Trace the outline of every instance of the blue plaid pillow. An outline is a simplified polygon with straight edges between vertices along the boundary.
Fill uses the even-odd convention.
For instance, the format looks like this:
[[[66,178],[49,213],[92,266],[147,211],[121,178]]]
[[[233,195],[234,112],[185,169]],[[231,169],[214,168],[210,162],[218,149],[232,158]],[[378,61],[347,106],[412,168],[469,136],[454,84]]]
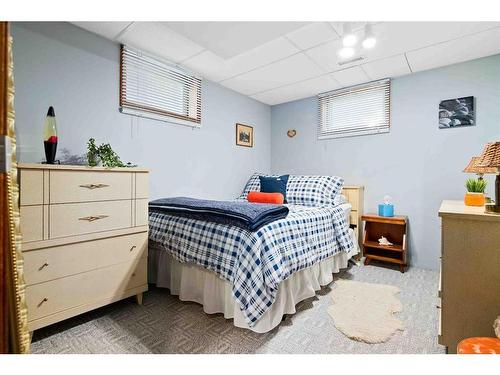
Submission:
[[[262,174],[258,173],[254,173],[249,179],[246,184],[244,188],[242,193],[238,199],[241,199],[246,200],[247,196],[250,191],[260,191],[260,176],[269,176],[271,175]],[[272,175],[272,176],[277,177],[277,175]]]
[[[316,206],[335,205],[334,200],[336,195],[340,194],[344,182],[343,178],[336,176],[319,176],[297,175],[289,175],[286,193],[287,199],[287,203],[306,206]],[[263,174],[255,173],[249,179],[241,195],[238,199],[246,200],[248,192],[253,191],[260,191],[260,176],[267,176]],[[273,178],[279,175],[272,175]]]

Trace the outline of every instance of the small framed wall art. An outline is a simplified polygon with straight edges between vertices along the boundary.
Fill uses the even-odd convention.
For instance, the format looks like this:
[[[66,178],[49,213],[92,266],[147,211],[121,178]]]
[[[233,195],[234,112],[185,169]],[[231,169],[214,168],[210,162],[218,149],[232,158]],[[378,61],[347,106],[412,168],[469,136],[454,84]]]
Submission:
[[[248,147],[253,147],[253,127],[251,126],[246,125],[238,123],[236,125],[236,145]]]
[[[474,99],[473,95],[468,97],[464,97],[446,100],[441,101],[439,105],[439,129],[467,126],[475,126],[475,116]]]

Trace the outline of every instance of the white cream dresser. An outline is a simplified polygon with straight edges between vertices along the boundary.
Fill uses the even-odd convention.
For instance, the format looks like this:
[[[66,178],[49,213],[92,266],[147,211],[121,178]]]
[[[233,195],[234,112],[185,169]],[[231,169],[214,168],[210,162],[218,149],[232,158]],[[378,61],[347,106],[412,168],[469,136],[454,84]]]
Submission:
[[[19,164],[21,226],[29,326],[31,331],[130,296],[137,296],[138,303],[142,303],[142,293],[147,290],[148,199],[148,170],[136,168],[108,168],[59,165]]]
[[[442,235],[441,244],[441,266],[439,290],[440,304],[439,335],[439,343],[447,347],[449,353],[456,353],[457,345],[460,341],[468,337],[483,336],[495,337],[493,322],[500,313],[500,215],[486,214],[483,207],[477,207],[465,206],[463,201],[444,200],[441,205],[439,212],[442,223],[441,231]]]

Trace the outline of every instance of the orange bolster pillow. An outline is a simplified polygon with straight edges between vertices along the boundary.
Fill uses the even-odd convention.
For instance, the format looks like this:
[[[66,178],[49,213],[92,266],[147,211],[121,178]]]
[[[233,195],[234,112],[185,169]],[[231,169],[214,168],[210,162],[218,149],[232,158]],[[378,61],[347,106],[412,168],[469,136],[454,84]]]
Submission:
[[[271,193],[268,193],[256,191],[252,191],[248,193],[247,198],[248,202],[259,203],[282,204],[283,204],[284,200],[284,198],[283,194],[275,192]]]

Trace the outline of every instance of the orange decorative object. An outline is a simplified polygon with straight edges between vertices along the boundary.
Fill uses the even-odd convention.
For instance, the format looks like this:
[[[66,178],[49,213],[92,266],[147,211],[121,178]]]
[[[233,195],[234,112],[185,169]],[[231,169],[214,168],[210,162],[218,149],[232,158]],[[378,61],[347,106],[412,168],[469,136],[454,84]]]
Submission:
[[[470,206],[484,206],[485,204],[485,195],[482,193],[466,193],[464,199],[464,201],[465,205]]]
[[[248,192],[247,199],[249,202],[258,203],[283,204],[284,200],[284,198],[283,194],[279,193],[269,193],[254,191]]]
[[[462,340],[458,345],[457,350],[457,354],[500,354],[500,339],[491,337],[473,337]]]

